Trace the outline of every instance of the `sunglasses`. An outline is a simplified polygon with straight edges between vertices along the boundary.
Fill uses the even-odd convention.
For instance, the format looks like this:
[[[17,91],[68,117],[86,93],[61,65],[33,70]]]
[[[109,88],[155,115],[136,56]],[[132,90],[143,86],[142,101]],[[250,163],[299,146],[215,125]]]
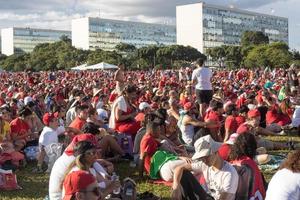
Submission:
[[[94,194],[96,196],[100,197],[101,195],[101,191],[99,187],[95,187],[93,190],[87,191],[82,191],[80,192],[86,193],[90,192]]]

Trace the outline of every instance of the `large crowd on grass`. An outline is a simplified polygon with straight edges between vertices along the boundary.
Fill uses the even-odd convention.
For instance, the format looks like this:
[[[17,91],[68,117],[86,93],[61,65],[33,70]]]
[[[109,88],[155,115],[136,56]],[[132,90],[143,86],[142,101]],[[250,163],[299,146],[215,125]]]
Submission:
[[[229,70],[213,70],[204,65],[204,60],[198,59],[191,67],[169,70],[127,71],[124,65],[119,63],[117,71],[76,71],[0,73],[0,165],[2,170],[18,170],[26,167],[28,160],[33,159],[37,164],[32,173],[50,173],[48,199],[53,200],[136,199],[159,199],[154,193],[137,194],[135,181],[129,177],[123,180],[119,180],[114,163],[125,160],[126,167],[136,167],[140,177],[146,176],[154,181],[169,185],[172,191],[170,199],[243,200],[300,200],[300,144],[291,140],[286,142],[274,142],[263,136],[280,136],[300,137],[300,66],[293,65],[288,69],[279,68],[275,69],[265,68]],[[264,178],[260,166],[268,163],[273,159],[269,151],[283,149],[290,151],[268,184]]]

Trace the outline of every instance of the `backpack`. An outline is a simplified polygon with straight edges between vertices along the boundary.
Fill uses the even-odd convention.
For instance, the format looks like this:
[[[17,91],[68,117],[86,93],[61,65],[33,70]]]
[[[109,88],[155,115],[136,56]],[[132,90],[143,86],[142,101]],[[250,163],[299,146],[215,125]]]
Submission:
[[[238,188],[237,189],[236,193],[235,200],[249,200],[250,195],[252,190],[253,180],[254,175],[252,170],[249,166],[245,165],[240,166],[234,165],[233,165],[237,172],[239,176]]]
[[[135,181],[128,177],[123,180],[123,188],[121,196],[122,196],[122,200],[136,200],[137,198],[136,184]]]
[[[30,147],[26,147],[24,150],[25,155],[27,160],[36,160],[37,158],[37,156],[39,152],[39,147],[37,146],[28,146]]]
[[[116,135],[118,143],[124,152],[130,155],[134,154],[133,153],[133,146],[132,137],[129,135],[127,135],[123,133]]]

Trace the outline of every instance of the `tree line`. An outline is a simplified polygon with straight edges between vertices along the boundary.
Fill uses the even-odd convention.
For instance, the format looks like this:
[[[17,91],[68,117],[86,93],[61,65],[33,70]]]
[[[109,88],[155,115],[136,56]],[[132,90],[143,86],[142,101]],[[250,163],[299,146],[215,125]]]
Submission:
[[[69,38],[63,36],[60,41],[52,43],[45,43],[37,45],[31,53],[24,53],[20,55],[16,55],[6,56],[0,53],[0,65],[4,70],[11,71],[17,71],[30,70],[35,71],[58,70],[68,70],[76,66],[86,63],[90,65],[102,62],[106,62],[112,64],[124,63],[128,68],[135,69],[144,69],[156,67],[163,68],[178,67],[185,63],[189,63],[200,57],[206,58],[196,49],[189,46],[186,47],[181,45],[161,46],[156,46],[154,45],[145,47],[137,48],[134,46],[129,44],[121,43],[117,45],[114,51],[105,51],[101,49],[97,49],[93,51],[89,50],[83,50],[73,47]]]
[[[269,43],[269,38],[262,33],[263,32],[245,31],[241,38],[241,46],[229,46],[225,45],[208,49],[206,53],[207,53],[208,57],[221,67],[224,66],[231,68],[246,67],[246,68],[267,67],[275,68],[276,67],[289,67],[291,63],[296,63],[298,66],[300,63],[300,55],[298,51],[294,50],[290,51],[288,45],[283,42],[277,42]]]
[[[6,56],[0,53],[0,67],[5,70],[10,71],[17,71],[30,70],[35,71],[58,70],[68,70],[76,66],[87,63],[89,65],[95,64],[101,62],[106,62],[112,64],[124,63],[129,69],[141,69],[158,68],[162,69],[171,68],[175,68],[188,65],[199,57],[206,58],[206,56],[193,47],[180,45],[160,46],[154,45],[138,48],[129,44],[121,43],[116,46],[114,51],[105,51],[101,49],[97,49],[93,51],[89,50],[83,50],[73,47],[70,39],[63,35],[60,41],[53,43],[46,43],[37,45],[31,53],[24,53],[20,55],[16,55]],[[210,60],[214,61],[215,65],[230,67],[230,68],[247,67],[251,68],[258,67],[288,67],[292,61],[300,65],[300,54],[296,51],[290,51],[288,45],[282,42],[269,43],[269,38],[261,32],[255,32],[247,31],[241,36],[241,46],[223,46],[211,48],[206,50],[206,54]]]

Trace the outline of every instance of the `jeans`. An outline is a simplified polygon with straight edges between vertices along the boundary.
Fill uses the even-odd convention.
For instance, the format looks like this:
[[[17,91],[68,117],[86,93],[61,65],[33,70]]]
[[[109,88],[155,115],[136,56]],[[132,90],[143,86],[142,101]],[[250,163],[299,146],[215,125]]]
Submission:
[[[214,200],[214,198],[209,195],[202,187],[191,172],[186,170],[184,171],[183,172],[182,177],[180,181],[183,191],[182,199],[191,200]]]

